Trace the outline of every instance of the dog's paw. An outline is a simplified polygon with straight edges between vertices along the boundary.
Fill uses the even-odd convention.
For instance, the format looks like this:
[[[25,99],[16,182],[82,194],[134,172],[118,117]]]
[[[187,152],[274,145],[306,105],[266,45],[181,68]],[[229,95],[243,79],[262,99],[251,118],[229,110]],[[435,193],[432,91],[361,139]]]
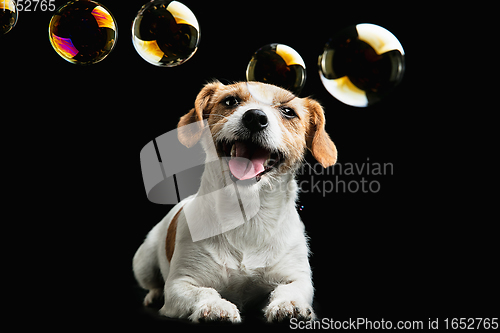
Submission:
[[[190,320],[194,322],[207,321],[225,321],[235,323],[241,322],[240,314],[238,308],[232,303],[224,299],[217,299],[213,300],[209,300],[197,307],[189,317]]]
[[[143,303],[145,306],[149,306],[150,305],[156,300],[161,299],[161,298],[163,295],[163,290],[161,289],[151,289],[145,297],[143,301]]]
[[[265,310],[265,316],[268,322],[280,322],[284,320],[288,320],[292,318],[296,318],[300,320],[309,321],[315,319],[315,315],[311,306],[306,303],[301,303],[296,301],[278,300],[274,300],[269,304]]]

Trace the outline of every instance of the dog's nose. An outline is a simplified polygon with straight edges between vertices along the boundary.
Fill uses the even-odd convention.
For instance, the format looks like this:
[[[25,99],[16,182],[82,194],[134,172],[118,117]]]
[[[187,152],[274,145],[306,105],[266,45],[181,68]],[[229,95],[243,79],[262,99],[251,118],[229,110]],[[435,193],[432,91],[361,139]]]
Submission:
[[[265,113],[261,110],[256,109],[252,109],[245,112],[242,118],[243,125],[252,132],[257,132],[261,130],[262,130],[268,126],[268,119]]]

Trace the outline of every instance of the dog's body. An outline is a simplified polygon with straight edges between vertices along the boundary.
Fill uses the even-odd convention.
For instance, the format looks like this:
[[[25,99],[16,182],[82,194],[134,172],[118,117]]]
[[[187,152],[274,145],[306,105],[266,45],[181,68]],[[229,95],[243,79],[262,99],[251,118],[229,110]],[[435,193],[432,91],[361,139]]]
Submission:
[[[238,307],[253,299],[269,295],[269,303],[265,309],[265,317],[270,321],[294,317],[310,320],[315,316],[312,308],[313,288],[308,257],[309,252],[304,227],[295,208],[298,188],[294,175],[303,158],[306,148],[310,149],[315,157],[324,167],[334,164],[336,160],[336,149],[324,130],[323,110],[317,102],[307,98],[301,99],[278,87],[260,83],[241,83],[228,86],[217,82],[206,85],[196,99],[195,107],[179,121],[179,140],[188,147],[201,140],[208,158],[227,158],[228,164],[206,164],[198,194],[188,197],[174,207],[161,222],[153,228],[135,255],[133,262],[134,274],[140,285],[150,291],[143,302],[147,305],[163,294],[166,301],[160,312],[169,317],[188,318],[195,322],[201,320],[227,320],[233,322],[241,322]],[[212,225],[238,225],[222,229],[227,231],[193,242],[193,226],[197,223],[208,228]],[[208,125],[212,142],[191,131],[183,132],[183,126],[204,121]],[[233,224],[243,214],[244,223]]]

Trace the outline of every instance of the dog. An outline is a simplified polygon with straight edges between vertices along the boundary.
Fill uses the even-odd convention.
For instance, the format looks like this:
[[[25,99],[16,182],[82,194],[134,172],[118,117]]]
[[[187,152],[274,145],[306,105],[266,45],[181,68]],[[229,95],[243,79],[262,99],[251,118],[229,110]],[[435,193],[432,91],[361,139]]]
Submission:
[[[311,98],[299,98],[287,90],[270,84],[255,82],[241,82],[227,85],[214,81],[205,85],[196,98],[194,108],[180,118],[177,129],[179,141],[188,148],[201,141],[207,159],[198,194],[186,198],[179,203],[151,230],[133,258],[133,273],[140,286],[149,291],[144,300],[146,306],[163,296],[165,302],[159,314],[175,318],[187,318],[193,322],[221,320],[236,323],[241,322],[240,309],[254,298],[263,297],[267,304],[263,309],[265,319],[270,322],[288,319],[315,320],[312,304],[314,291],[310,266],[308,241],[303,224],[296,209],[298,189],[295,173],[301,165],[307,149],[324,168],[335,164],[337,157],[336,147],[325,130],[324,111],[320,104]],[[194,242],[193,229],[219,225],[220,230]]]

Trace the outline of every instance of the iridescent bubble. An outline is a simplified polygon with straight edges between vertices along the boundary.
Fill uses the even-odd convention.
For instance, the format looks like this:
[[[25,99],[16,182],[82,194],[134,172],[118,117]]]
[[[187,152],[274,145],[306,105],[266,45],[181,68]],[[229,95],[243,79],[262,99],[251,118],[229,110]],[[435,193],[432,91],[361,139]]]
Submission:
[[[148,62],[154,65],[162,67],[171,67],[179,65],[185,62],[193,56],[197,49],[200,37],[200,30],[198,22],[195,16],[191,10],[183,4],[177,1],[155,0],[144,5],[139,11],[133,23],[132,30],[132,38],[134,47],[141,57]]]
[[[379,101],[390,93],[401,81],[405,69],[404,56],[404,51],[401,44],[393,34],[384,28],[373,24],[360,24],[344,29],[334,36],[325,46],[324,51],[319,57],[318,63],[320,77],[326,89],[338,100],[348,105],[359,107],[366,107]]]
[[[71,1],[59,8],[52,17],[49,26],[49,39],[55,51],[64,59],[71,63],[83,65],[94,64],[102,60],[109,55],[116,43],[117,35],[117,25],[115,19],[107,8],[97,2],[84,0],[85,1]]]
[[[255,52],[248,65],[246,73],[246,77],[248,81],[257,81],[276,85],[286,89],[298,95],[305,84],[306,78],[306,67],[303,60],[296,50],[286,45],[273,43],[266,45]]]
[[[17,21],[18,17],[18,13],[15,1],[11,0],[0,0],[0,34],[5,34],[9,32],[15,25]]]

